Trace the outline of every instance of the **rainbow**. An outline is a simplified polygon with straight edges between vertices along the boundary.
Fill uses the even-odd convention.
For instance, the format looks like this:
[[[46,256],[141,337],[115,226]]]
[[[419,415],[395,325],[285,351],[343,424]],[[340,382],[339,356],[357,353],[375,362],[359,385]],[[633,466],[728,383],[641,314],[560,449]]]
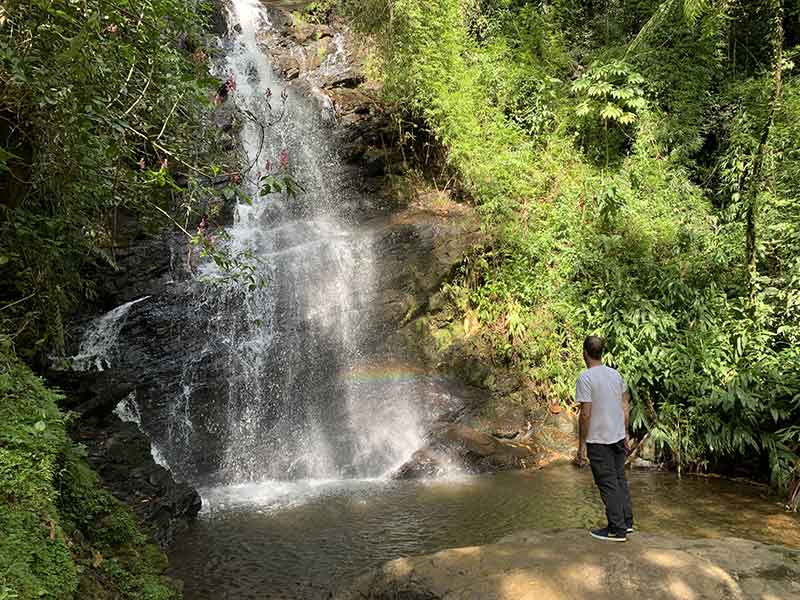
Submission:
[[[394,364],[390,363],[388,364],[384,364],[354,367],[344,372],[343,380],[354,383],[396,383],[417,381],[426,375],[423,369],[400,363]]]

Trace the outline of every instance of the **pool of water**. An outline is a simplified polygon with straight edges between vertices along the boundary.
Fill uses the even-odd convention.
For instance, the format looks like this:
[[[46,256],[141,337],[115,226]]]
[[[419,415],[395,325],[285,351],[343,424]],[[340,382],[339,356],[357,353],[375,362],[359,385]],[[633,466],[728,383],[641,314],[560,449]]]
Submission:
[[[346,481],[268,482],[202,490],[205,507],[194,526],[177,540],[171,550],[172,574],[184,580],[186,600],[321,599],[366,569],[389,559],[451,547],[490,543],[507,534],[527,528],[586,528],[603,522],[603,511],[589,471],[563,465],[536,472],[521,472],[417,482],[374,480]],[[767,496],[763,488],[717,479],[686,477],[680,480],[668,473],[634,472],[629,475],[638,529],[691,537],[740,537],[800,547],[800,518],[785,511],[777,498]]]

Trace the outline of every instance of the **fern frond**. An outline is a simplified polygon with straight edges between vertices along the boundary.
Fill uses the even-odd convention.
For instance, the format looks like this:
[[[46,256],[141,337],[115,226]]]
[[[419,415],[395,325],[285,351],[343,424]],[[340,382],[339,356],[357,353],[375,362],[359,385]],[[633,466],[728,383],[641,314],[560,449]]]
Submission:
[[[710,7],[710,0],[683,0],[683,13],[688,23],[695,24],[701,15],[707,11]]]

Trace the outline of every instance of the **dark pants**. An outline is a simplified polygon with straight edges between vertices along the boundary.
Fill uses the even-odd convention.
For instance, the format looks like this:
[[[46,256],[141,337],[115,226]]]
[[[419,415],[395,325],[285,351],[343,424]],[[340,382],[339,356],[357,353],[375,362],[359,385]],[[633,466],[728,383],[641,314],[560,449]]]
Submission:
[[[628,527],[633,527],[633,518],[631,502],[628,485],[625,474],[625,463],[627,454],[623,440],[613,444],[587,444],[587,453],[595,482],[600,492],[602,500],[605,506],[609,529],[613,533],[623,534]]]

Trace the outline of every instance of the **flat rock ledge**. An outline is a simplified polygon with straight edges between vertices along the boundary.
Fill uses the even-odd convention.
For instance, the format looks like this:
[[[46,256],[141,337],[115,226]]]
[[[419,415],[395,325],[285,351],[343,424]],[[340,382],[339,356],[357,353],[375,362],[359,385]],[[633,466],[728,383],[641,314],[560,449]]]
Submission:
[[[393,560],[359,578],[351,588],[334,596],[338,600],[501,600],[633,599],[664,600],[736,599],[783,600],[800,599],[800,550],[735,538],[713,539],[685,539],[636,532],[625,544],[593,540],[585,530],[523,531],[490,545],[443,550],[434,554]]]

